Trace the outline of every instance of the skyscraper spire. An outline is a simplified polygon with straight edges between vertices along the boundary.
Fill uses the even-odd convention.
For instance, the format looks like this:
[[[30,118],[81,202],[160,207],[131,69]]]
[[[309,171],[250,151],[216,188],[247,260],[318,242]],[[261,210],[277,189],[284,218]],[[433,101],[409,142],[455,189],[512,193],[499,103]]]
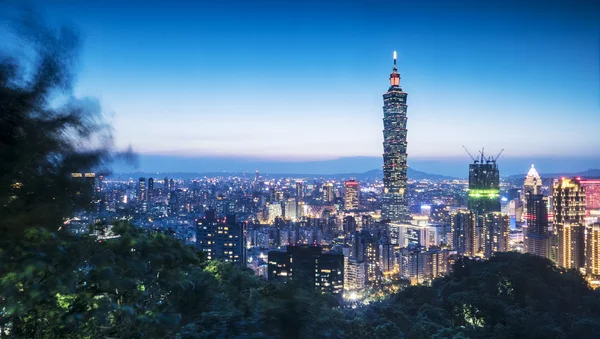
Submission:
[[[392,73],[390,75],[390,87],[399,87],[400,80],[400,76],[397,70],[397,54],[395,50],[393,53],[393,60],[394,64]]]

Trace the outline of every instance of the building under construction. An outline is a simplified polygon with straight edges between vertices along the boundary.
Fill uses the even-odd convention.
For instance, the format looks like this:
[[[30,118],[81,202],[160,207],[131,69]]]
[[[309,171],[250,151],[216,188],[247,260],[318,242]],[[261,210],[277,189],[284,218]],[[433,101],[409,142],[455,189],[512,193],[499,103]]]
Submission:
[[[477,215],[482,215],[491,212],[501,212],[500,195],[500,180],[498,167],[496,162],[502,151],[495,157],[486,157],[482,148],[479,156],[476,158],[469,153],[473,161],[469,166],[469,182],[468,205],[469,210],[473,212]]]

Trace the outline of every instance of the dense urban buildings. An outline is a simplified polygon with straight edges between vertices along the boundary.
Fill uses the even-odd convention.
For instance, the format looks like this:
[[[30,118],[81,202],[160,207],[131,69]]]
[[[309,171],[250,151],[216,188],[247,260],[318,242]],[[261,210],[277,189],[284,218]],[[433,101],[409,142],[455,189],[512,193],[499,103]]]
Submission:
[[[387,92],[383,95],[384,103],[383,109],[384,115],[383,122],[384,126],[383,131],[383,147],[384,151],[383,156],[383,182],[384,186],[383,191],[382,218],[391,222],[404,222],[408,220],[408,204],[406,200],[407,172],[407,95],[400,86],[400,75],[398,72],[396,64],[396,52],[394,52],[394,64],[392,72],[390,75],[390,86]]]
[[[429,284],[434,279],[450,272],[455,259],[464,256],[487,260],[499,252],[518,251],[549,258],[564,267],[579,269],[600,282],[600,219],[600,180],[561,178],[549,186],[532,165],[527,174],[516,179],[501,178],[496,157],[486,157],[483,153],[465,168],[463,179],[439,177],[407,178],[406,107],[407,94],[400,88],[400,78],[394,57],[394,67],[390,76],[390,87],[384,95],[383,120],[383,177],[379,173],[351,175],[279,175],[255,172],[186,175],[168,173],[158,174],[138,173],[120,178],[103,179],[92,173],[73,173],[73,180],[84,180],[96,193],[94,213],[70,220],[70,228],[79,229],[86,223],[127,219],[151,232],[163,232],[195,246],[210,260],[220,260],[251,268],[258,276],[271,280],[302,285],[356,300],[380,293],[402,279],[407,284]],[[151,176],[165,177],[162,181]]]

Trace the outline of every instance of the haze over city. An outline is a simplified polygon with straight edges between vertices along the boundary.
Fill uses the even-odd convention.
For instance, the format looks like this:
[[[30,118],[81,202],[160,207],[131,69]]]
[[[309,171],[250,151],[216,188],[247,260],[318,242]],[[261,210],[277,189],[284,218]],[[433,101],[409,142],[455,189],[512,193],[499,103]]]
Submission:
[[[599,46],[598,13],[587,1],[554,2],[541,8],[538,1],[515,1],[487,3],[446,1],[404,2],[381,1],[373,2],[345,1],[317,2],[233,1],[203,2],[176,1],[172,2],[103,1],[102,5],[77,1],[34,1],[50,22],[68,19],[78,27],[85,38],[80,69],[74,92],[79,96],[96,96],[113,124],[116,145],[123,149],[130,146],[140,155],[140,171],[172,171],[175,163],[180,171],[234,171],[259,169],[264,172],[327,173],[364,171],[381,167],[381,95],[385,89],[394,49],[398,51],[398,66],[404,88],[409,92],[408,145],[409,165],[418,170],[465,177],[464,164],[470,161],[461,145],[475,152],[482,147],[494,154],[505,148],[499,163],[503,175],[525,173],[532,162],[543,172],[574,172],[600,167],[600,138],[594,138],[600,125]]]

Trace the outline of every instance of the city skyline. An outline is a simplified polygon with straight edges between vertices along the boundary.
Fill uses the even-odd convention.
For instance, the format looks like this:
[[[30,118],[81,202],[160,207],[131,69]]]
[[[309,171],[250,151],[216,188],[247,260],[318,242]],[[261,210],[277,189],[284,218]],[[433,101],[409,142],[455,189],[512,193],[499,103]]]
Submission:
[[[467,160],[461,146],[505,149],[506,158],[576,157],[582,162],[581,170],[598,166],[597,162],[582,160],[599,155],[600,140],[591,137],[600,122],[598,95],[598,31],[593,29],[597,13],[583,3],[556,3],[554,7],[538,13],[534,4],[517,2],[461,5],[457,3],[397,4],[383,2],[377,6],[364,6],[357,2],[323,4],[309,3],[280,4],[268,2],[251,5],[236,2],[236,10],[228,11],[231,1],[194,4],[179,2],[175,7],[149,1],[140,16],[130,15],[140,9],[132,3],[108,2],[100,6],[68,1],[59,3],[50,1],[40,7],[53,22],[69,18],[85,37],[80,75],[75,87],[77,96],[96,95],[112,123],[117,147],[131,147],[143,156],[247,158],[257,161],[293,162],[381,156],[380,95],[392,51],[398,49],[398,65],[404,83],[411,93],[409,128],[409,162],[445,157]],[[391,33],[384,19],[391,13],[400,13],[402,20],[399,30]],[[574,129],[564,128],[565,121],[584,122]],[[533,125],[541,133],[530,133]],[[177,18],[177,29],[170,25]]]

